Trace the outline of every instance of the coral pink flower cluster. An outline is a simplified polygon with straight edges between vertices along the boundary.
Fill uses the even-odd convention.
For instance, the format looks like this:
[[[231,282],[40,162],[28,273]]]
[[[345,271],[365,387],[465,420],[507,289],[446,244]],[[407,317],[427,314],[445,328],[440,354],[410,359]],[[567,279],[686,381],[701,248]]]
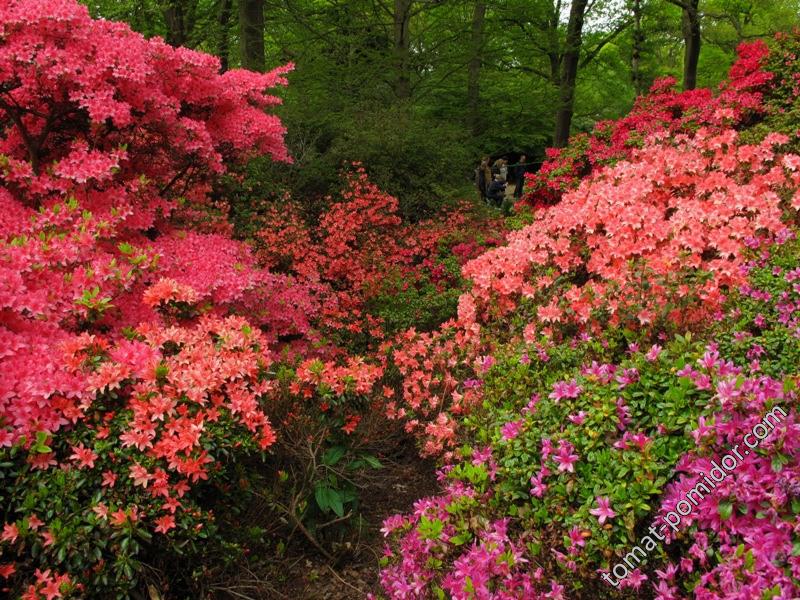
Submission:
[[[488,252],[468,263],[463,271],[475,283],[471,295],[461,298],[465,313],[472,313],[478,323],[491,310],[510,311],[524,298],[534,299],[539,305],[536,322],[531,324],[526,335],[530,341],[556,323],[574,323],[586,329],[604,322],[643,325],[665,318],[675,323],[713,314],[724,299],[724,291],[744,282],[742,255],[754,233],[775,237],[784,232],[780,191],[797,188],[800,174],[794,166],[797,156],[779,154],[778,147],[789,140],[786,136],[772,134],[759,145],[740,145],[735,131],[729,129],[717,134],[702,130],[692,137],[678,136],[669,141],[654,137],[628,161],[622,161],[585,180],[578,189],[565,195],[557,209],[544,211],[533,224],[509,236],[509,244]],[[574,281],[554,294],[556,278]],[[690,286],[688,277],[707,276],[704,284]],[[644,277],[648,280],[648,295],[638,291]]]
[[[431,333],[409,332],[392,355],[403,377],[404,395],[389,410],[421,438],[423,453],[437,453],[445,462],[442,494],[418,501],[411,513],[386,519],[384,532],[389,539],[381,582],[388,597],[564,598],[573,584],[587,594],[583,577],[598,578],[618,548],[611,548],[616,535],[627,540],[638,525],[634,514],[671,510],[711,467],[711,461],[739,443],[776,403],[791,413],[764,444],[685,519],[682,531],[666,540],[673,546],[633,571],[621,586],[669,600],[687,597],[714,599],[797,596],[800,489],[795,341],[800,335],[800,272],[771,268],[786,290],[776,296],[749,280],[754,266],[765,267],[772,252],[792,237],[800,209],[800,157],[786,150],[797,138],[775,133],[744,144],[734,126],[770,110],[761,97],[774,75],[763,70],[770,53],[761,42],[742,46],[729,79],[716,96],[706,91],[679,94],[664,82],[639,102],[629,118],[599,127],[592,139],[577,140],[579,155],[571,166],[566,150],[543,176],[554,183],[548,209],[537,211],[533,224],[509,235],[507,244],[472,259],[463,270],[474,286],[459,299],[458,319]],[[765,303],[758,315],[733,333],[733,343],[720,333],[697,364],[682,365],[662,374],[678,382],[669,391],[683,398],[689,385],[703,404],[696,428],[689,433],[654,422],[652,431],[627,431],[636,418],[635,394],[642,374],[664,360],[668,328],[708,329],[737,289],[741,299]],[[512,398],[491,396],[500,388],[514,396],[525,376],[508,365],[508,354],[524,348],[520,364],[547,363],[554,344],[574,335],[573,350],[592,342],[608,346],[607,332],[627,328],[645,333],[646,346],[629,350],[639,357],[638,369],[592,363],[583,366],[580,377],[553,382],[546,401],[570,411],[551,438],[531,440],[529,415],[540,409],[544,392],[519,413],[503,414]],[[577,490],[592,461],[635,462],[644,474],[633,485],[670,479],[656,453],[685,434],[690,437],[687,453],[674,465],[678,475],[661,498],[654,494],[639,511],[619,500],[619,489]],[[591,421],[594,410],[614,428],[591,455],[584,451],[599,426]],[[490,439],[492,445],[471,460],[455,450]],[[528,497],[523,500],[519,474],[533,457]],[[550,582],[538,564],[564,574],[564,580]],[[567,514],[562,500],[578,496],[582,506]],[[462,430],[461,418],[477,405],[481,411]],[[800,95],[797,78],[781,85]],[[760,247],[762,259],[755,264],[747,258]],[[785,54],[788,67],[795,68],[795,54]],[[542,525],[533,530],[514,527],[518,523]],[[571,405],[583,400],[591,406],[580,411]],[[505,416],[490,426],[480,418]],[[513,471],[512,481],[502,480],[505,468]],[[733,352],[738,345],[744,348],[734,364]],[[735,323],[737,307],[725,323]]]

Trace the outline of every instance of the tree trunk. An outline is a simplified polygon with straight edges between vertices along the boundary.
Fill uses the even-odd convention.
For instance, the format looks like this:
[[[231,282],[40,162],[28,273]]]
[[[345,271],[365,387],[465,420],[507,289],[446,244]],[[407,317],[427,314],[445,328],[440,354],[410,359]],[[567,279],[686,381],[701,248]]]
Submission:
[[[644,91],[644,84],[641,71],[641,59],[644,42],[645,40],[641,25],[642,11],[641,0],[633,0],[632,4],[633,22],[633,32],[631,62],[631,78],[634,89],[637,96],[641,95]]]
[[[264,21],[264,0],[239,0],[240,55],[242,68],[262,72],[265,68]]]
[[[229,36],[230,21],[232,14],[232,0],[220,0],[219,10],[217,23],[218,25],[217,50],[217,56],[219,57],[221,65],[221,73],[227,71],[229,67],[229,55],[230,51]]]
[[[486,2],[480,0],[475,3],[472,22],[471,53],[468,71],[468,111],[470,126],[473,137],[478,138],[484,133],[484,124],[481,112],[480,99],[480,79],[483,60],[484,30],[486,7]]]
[[[582,32],[585,14],[587,9],[588,0],[573,0],[571,5],[566,38],[565,49],[562,61],[562,72],[559,90],[559,105],[556,117],[556,125],[553,145],[558,148],[566,146],[568,142],[574,107],[575,90],[582,42]]]
[[[683,84],[683,90],[691,90],[695,89],[697,81],[697,70],[701,46],[701,31],[699,11],[698,8],[699,0],[684,0],[682,4],[682,30],[685,43]]]
[[[395,63],[395,81],[394,85],[395,95],[399,100],[405,100],[411,97],[410,58],[410,29],[411,11],[413,0],[394,0],[394,41]]]
[[[555,3],[551,3],[551,10],[546,22],[547,57],[550,69],[550,81],[557,89],[560,88],[562,74],[561,70],[562,60],[560,34],[560,24],[561,0],[557,0]]]
[[[186,45],[188,35],[187,26],[187,16],[183,0],[170,0],[163,9],[163,11],[166,27],[166,32],[165,41],[172,46],[177,47]]]

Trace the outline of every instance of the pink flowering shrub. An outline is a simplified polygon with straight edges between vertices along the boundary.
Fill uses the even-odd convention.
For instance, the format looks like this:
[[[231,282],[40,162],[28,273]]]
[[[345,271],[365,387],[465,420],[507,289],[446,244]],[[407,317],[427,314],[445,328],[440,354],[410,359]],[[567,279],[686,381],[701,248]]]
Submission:
[[[478,366],[483,403],[462,421],[456,439],[462,446],[441,473],[445,492],[417,503],[414,514],[389,518],[384,525],[388,540],[381,580],[388,598],[421,598],[442,593],[447,597],[567,598],[634,597],[651,593],[660,599],[754,597],[769,589],[770,597],[789,598],[797,595],[795,551],[798,538],[795,510],[800,486],[796,444],[794,440],[798,352],[800,348],[800,271],[795,240],[780,246],[763,246],[745,268],[750,279],[738,291],[730,311],[712,326],[716,342],[705,344],[688,336],[647,346],[616,347],[614,337],[563,342],[534,353],[528,345],[507,345]],[[703,498],[675,535],[671,534],[622,580],[616,590],[600,577],[622,561],[633,545],[681,499],[718,460],[743,440],[774,406],[782,406],[788,415],[726,481]],[[502,537],[491,534],[502,519]]]
[[[2,331],[5,339],[2,370],[16,374],[7,384],[15,387],[3,395],[0,416],[16,421],[15,439],[33,429],[55,430],[62,424],[48,398],[59,391],[67,400],[81,395],[81,384],[59,368],[59,344],[73,331],[100,323],[106,314],[136,322],[149,313],[137,305],[142,291],[132,289],[153,266],[156,253],[141,232],[165,225],[164,219],[178,207],[177,196],[203,201],[212,177],[225,168],[223,160],[243,156],[254,150],[271,153],[276,159],[287,159],[279,120],[261,110],[278,101],[264,90],[282,82],[281,70],[263,76],[234,71],[219,76],[216,58],[187,50],[171,48],[159,40],[148,41],[119,24],[91,20],[85,8],[70,0],[54,0],[45,7],[29,1],[15,0],[0,8],[3,43],[0,49],[0,114],[9,125],[0,139],[3,187],[0,193],[4,216],[2,235],[2,309],[6,318]],[[25,356],[41,356],[41,361],[26,361]],[[13,367],[31,362],[31,370]]]
[[[634,126],[622,137],[635,141],[624,153],[587,172],[555,205],[534,215],[532,224],[508,235],[508,244],[479,255],[463,268],[473,287],[459,299],[458,318],[432,333],[409,332],[392,352],[405,392],[388,408],[420,437],[423,452],[441,456],[443,492],[384,522],[387,541],[381,580],[386,598],[501,598],[791,598],[797,596],[797,457],[794,440],[800,305],[796,234],[799,184],[793,135],[735,131],[771,114],[761,95],[774,76],[761,67],[777,64],[762,45],[745,46],[721,95],[684,96],[686,121],[636,136]],[[670,536],[613,586],[604,579],[641,539],[710,468],[710,462],[733,447],[777,404],[789,414],[752,458],[699,505],[677,534]],[[788,48],[779,51],[788,63]]]
[[[471,383],[477,358],[499,339],[519,338],[534,346],[532,353],[546,352],[547,344],[578,332],[599,333],[609,328],[669,332],[698,327],[718,311],[731,291],[746,280],[744,255],[756,238],[783,240],[800,204],[792,193],[800,180],[797,155],[778,152],[787,137],[774,134],[756,146],[738,144],[733,129],[714,136],[698,132],[693,138],[651,139],[641,152],[586,179],[577,190],[568,193],[557,207],[540,214],[531,225],[508,235],[508,244],[488,251],[467,263],[462,270],[473,286],[459,299],[457,324],[412,345],[408,353],[401,344],[394,352],[405,380],[402,406],[397,411],[422,438],[431,452],[458,445],[450,415],[465,411],[461,398],[468,393],[472,405],[481,391]],[[446,344],[453,338],[461,340],[450,353]]]
[[[714,312],[722,304],[726,291],[744,281],[740,269],[747,240],[755,235],[776,236],[786,228],[782,216],[784,190],[796,188],[800,175],[795,168],[800,158],[792,154],[782,155],[775,150],[788,139],[784,136],[770,136],[757,146],[737,145],[737,133],[729,129],[716,136],[699,131],[693,138],[652,139],[628,161],[622,161],[583,181],[578,189],[565,195],[557,210],[547,210],[533,224],[509,236],[508,245],[486,253],[465,265],[465,273],[474,283],[471,294],[461,299],[478,321],[504,315],[519,305],[521,299],[536,305],[536,313],[524,334],[530,341],[540,332],[567,324],[590,329],[606,324],[636,327],[649,324],[692,322]]]
[[[217,58],[143,38],[124,25],[89,19],[88,10],[72,0],[13,0],[0,6],[0,118],[6,126],[0,134],[0,399],[0,588],[3,594],[32,598],[128,596],[154,582],[169,595],[189,595],[208,574],[204,561],[214,555],[232,558],[245,551],[234,509],[217,518],[215,507],[231,505],[256,471],[280,481],[277,469],[263,469],[268,453],[285,455],[297,428],[320,436],[319,455],[338,443],[337,473],[354,463],[347,441],[355,437],[373,385],[383,372],[379,363],[332,353],[318,374],[309,357],[282,351],[285,338],[304,338],[306,351],[315,341],[312,327],[321,313],[316,280],[263,270],[248,244],[231,239],[224,204],[210,202],[211,187],[230,165],[259,153],[287,161],[281,122],[267,111],[279,101],[267,91],[284,82],[285,67],[264,75],[235,70],[220,74]],[[320,511],[339,513],[334,488],[325,488],[328,502]],[[313,501],[316,472],[297,486],[311,486],[302,501]]]
[[[484,403],[463,420],[457,440],[463,445],[441,474],[451,489],[469,489],[472,502],[451,499],[449,493],[419,503],[425,506],[440,506],[444,534],[437,538],[438,543],[416,548],[424,523],[418,515],[388,522],[402,524],[392,529],[392,543],[387,550],[383,584],[390,598],[400,598],[420,575],[426,583],[416,597],[424,598],[426,593],[454,580],[474,586],[478,598],[568,598],[573,580],[582,581],[587,594],[603,594],[602,582],[595,573],[613,554],[623,552],[640,521],[654,511],[672,468],[682,452],[689,449],[690,441],[682,436],[685,424],[703,408],[709,397],[693,392],[691,383],[673,372],[700,356],[692,342],[682,341],[641,351],[631,346],[631,356],[617,363],[609,360],[618,350],[592,339],[577,343],[552,346],[544,356],[530,356],[523,350],[496,359],[480,378]],[[503,545],[488,546],[483,528],[505,514]],[[467,557],[486,548],[498,551],[477,566]],[[498,591],[506,587],[504,576],[516,582],[505,596]],[[459,573],[460,564],[471,564],[472,570]]]

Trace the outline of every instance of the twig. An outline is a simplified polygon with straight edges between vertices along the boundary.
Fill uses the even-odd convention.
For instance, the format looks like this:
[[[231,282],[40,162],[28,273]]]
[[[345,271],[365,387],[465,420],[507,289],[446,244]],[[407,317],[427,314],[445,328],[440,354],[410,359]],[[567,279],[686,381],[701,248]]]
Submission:
[[[321,529],[349,519],[352,517],[353,513],[351,511],[341,517],[336,518],[321,525],[317,525],[317,529]]]
[[[366,595],[366,592],[354,586],[342,578],[330,565],[326,565],[330,571],[339,581],[357,592],[362,595]]]

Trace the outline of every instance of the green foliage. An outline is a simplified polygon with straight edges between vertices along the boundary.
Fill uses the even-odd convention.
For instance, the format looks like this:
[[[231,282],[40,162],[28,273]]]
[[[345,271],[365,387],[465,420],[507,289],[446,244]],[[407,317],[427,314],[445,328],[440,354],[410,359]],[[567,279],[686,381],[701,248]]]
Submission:
[[[391,335],[414,327],[420,331],[430,331],[455,314],[459,296],[463,291],[465,283],[460,274],[460,266],[453,256],[439,263],[444,267],[447,286],[438,285],[432,281],[429,274],[422,272],[416,281],[410,281],[400,273],[389,274],[382,284],[381,292],[368,303],[368,312],[383,319],[385,330]]]

